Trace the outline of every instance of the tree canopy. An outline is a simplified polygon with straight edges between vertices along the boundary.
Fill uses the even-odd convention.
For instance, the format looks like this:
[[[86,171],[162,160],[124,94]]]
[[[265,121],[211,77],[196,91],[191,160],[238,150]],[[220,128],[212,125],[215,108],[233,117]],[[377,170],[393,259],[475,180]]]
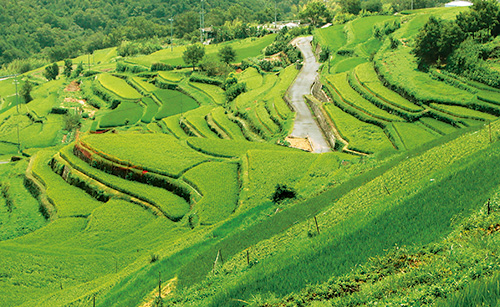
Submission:
[[[191,65],[192,65],[194,71],[195,66],[202,60],[205,54],[205,49],[203,45],[199,44],[192,44],[194,45],[189,45],[186,49],[183,54],[183,59],[186,64]]]

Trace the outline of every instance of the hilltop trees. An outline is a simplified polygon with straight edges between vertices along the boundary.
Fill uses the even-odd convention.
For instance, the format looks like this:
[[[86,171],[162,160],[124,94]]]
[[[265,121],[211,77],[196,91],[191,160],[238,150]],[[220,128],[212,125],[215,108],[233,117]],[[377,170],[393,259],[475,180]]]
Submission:
[[[301,19],[309,20],[308,21],[312,24],[310,25],[316,26],[322,22],[326,22],[329,18],[330,20],[330,15],[324,3],[325,2],[313,1],[307,4],[305,8],[299,15]]]
[[[455,21],[447,21],[431,16],[426,24],[420,31],[415,41],[414,53],[418,59],[420,66],[434,64],[438,62],[445,62],[450,54],[451,54],[467,39],[471,39],[479,43],[484,43],[500,34],[500,7],[495,0],[483,0],[475,3],[470,10],[460,13],[457,17]]]
[[[200,44],[195,44],[187,47],[183,54],[183,59],[186,64],[191,65],[192,65],[194,71],[195,66],[202,60],[205,54],[205,47]]]

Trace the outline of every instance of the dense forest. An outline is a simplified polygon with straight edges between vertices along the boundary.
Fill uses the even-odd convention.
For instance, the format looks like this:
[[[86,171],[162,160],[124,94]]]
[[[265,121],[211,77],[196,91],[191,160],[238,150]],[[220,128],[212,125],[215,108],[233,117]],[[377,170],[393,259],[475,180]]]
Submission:
[[[205,25],[210,26],[219,26],[235,20],[260,23],[274,21],[275,2],[271,0],[212,0],[208,1],[184,0],[116,1],[112,0],[82,1],[58,0],[27,0],[22,2],[0,0],[2,11],[0,15],[0,66],[16,59],[24,59],[36,54],[54,61],[77,55],[82,52],[87,52],[120,44],[121,41],[166,36],[170,35],[170,18],[174,19],[175,36],[179,38],[191,38],[198,29],[199,13],[203,2],[205,13]],[[279,17],[294,16],[303,0],[283,0],[275,3]]]
[[[21,2],[6,0],[0,0],[1,13],[0,18],[0,71],[4,74],[18,72],[25,72],[48,63],[78,56],[83,53],[91,53],[96,50],[120,45],[129,41],[145,40],[145,53],[156,51],[169,42],[172,28],[175,38],[190,42],[199,39],[200,12],[203,6],[205,27],[214,26],[220,41],[259,35],[256,31],[248,33],[249,24],[255,25],[274,21],[275,13],[279,21],[305,17],[300,14],[309,2],[325,3],[329,10],[327,21],[335,20],[342,23],[352,19],[349,15],[353,16],[364,12],[388,14],[408,9],[430,7],[437,5],[447,0],[341,0],[337,1],[301,0],[169,0],[131,1],[99,0],[95,1],[45,0],[26,0]],[[11,67],[5,66],[12,63]]]

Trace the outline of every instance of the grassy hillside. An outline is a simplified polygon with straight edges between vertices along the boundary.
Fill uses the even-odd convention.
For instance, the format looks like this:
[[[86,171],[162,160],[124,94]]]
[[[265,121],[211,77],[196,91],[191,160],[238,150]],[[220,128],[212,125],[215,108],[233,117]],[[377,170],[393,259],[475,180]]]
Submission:
[[[392,15],[367,16],[313,31],[320,55],[328,47],[331,53],[320,69],[319,82],[307,100],[326,134],[336,140],[331,152],[316,154],[289,146],[296,113],[289,105],[287,91],[300,72],[284,52],[265,57],[263,51],[268,45],[280,46],[284,33],[205,46],[209,61],[223,46],[231,45],[237,54],[231,66],[215,62],[218,70],[182,68],[184,47],[161,50],[152,54],[120,57],[116,47],[95,51],[93,59],[81,54],[73,63],[88,60],[92,64],[79,74],[48,81],[40,68],[19,76],[19,88],[29,81],[33,86],[31,102],[17,97],[13,78],[0,81],[0,290],[0,306],[92,306],[164,306],[326,306],[405,305],[468,306],[496,303],[498,290],[500,174],[500,90],[452,73],[441,67],[419,70],[411,45],[431,14],[451,21],[462,9],[439,8]]]

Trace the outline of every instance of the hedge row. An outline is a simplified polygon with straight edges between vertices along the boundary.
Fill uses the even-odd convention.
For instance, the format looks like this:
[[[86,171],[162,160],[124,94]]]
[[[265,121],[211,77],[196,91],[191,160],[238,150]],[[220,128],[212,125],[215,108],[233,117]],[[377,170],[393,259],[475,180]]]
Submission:
[[[224,82],[219,79],[213,78],[206,76],[198,74],[192,74],[189,79],[189,81],[193,82],[197,82],[202,83],[214,85],[221,87],[223,87],[222,86]]]

